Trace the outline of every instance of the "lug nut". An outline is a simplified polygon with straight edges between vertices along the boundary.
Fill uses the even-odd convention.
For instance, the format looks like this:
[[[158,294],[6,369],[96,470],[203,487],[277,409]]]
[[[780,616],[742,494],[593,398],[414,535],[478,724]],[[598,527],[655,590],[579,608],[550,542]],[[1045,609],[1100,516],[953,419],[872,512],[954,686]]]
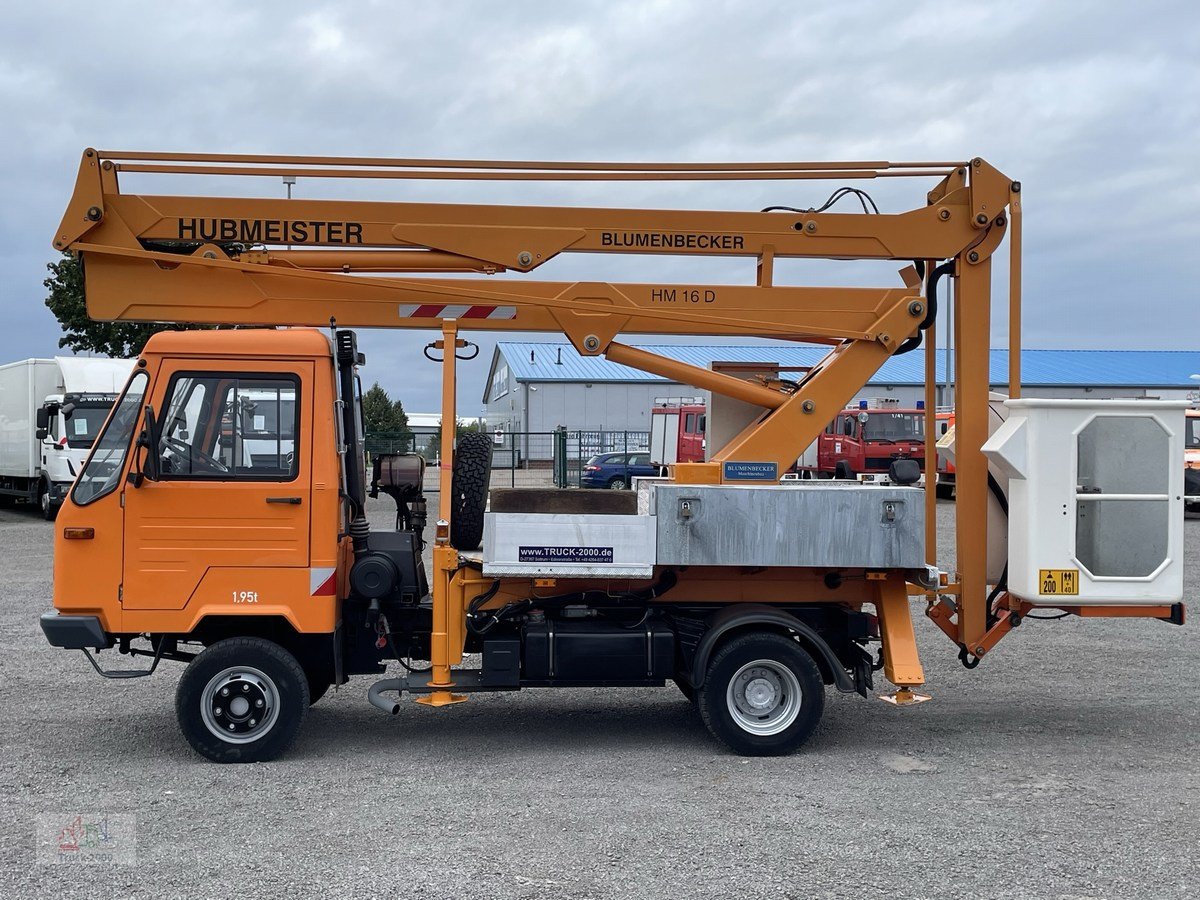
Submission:
[[[242,688],[243,692],[247,692],[249,689],[249,685],[245,683],[243,683]]]
[[[230,723],[228,726],[229,730],[233,731],[236,727],[234,723]]]
[[[257,723],[256,719],[250,718],[248,725],[252,727],[256,725]]]
[[[218,716],[222,715],[222,708],[220,707],[215,707],[213,711],[214,711],[214,715]]]
[[[221,693],[222,696],[228,696],[229,694],[229,690],[226,686],[225,688],[222,688]]]
[[[255,700],[255,706],[261,708],[263,705],[263,700],[260,698]]]

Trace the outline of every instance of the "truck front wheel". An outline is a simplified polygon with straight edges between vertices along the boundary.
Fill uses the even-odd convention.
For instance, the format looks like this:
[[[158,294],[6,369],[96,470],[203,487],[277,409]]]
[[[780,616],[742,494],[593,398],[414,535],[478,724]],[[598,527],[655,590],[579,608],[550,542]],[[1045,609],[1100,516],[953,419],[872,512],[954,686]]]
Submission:
[[[840,460],[835,464],[835,469],[834,478],[841,480],[852,480],[856,477],[848,461]]]
[[[179,683],[175,707],[181,730],[191,746],[209,760],[222,763],[270,761],[285,752],[296,737],[310,704],[308,682],[302,667],[291,653],[273,642],[258,638],[231,638],[214,643],[189,664]]]
[[[57,515],[60,507],[53,501],[50,486],[46,481],[40,482],[38,500],[41,513],[44,519],[48,521],[54,521]]]
[[[735,752],[747,756],[783,755],[798,749],[814,730],[823,712],[824,690],[821,676],[814,659],[793,639],[777,633],[757,632],[736,637],[716,652],[709,666],[704,684],[698,692],[698,706],[702,719],[713,735]]]

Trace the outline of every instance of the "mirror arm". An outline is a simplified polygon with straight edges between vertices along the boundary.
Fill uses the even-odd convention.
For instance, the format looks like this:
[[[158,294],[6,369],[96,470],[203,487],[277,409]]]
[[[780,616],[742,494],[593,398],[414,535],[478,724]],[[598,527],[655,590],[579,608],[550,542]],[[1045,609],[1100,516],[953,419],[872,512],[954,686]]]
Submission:
[[[145,448],[144,461],[137,472],[131,472],[131,481],[134,487],[140,487],[144,480],[158,481],[160,475],[157,450],[158,442],[158,430],[153,405],[147,404],[144,410],[144,426],[137,439],[137,449]]]

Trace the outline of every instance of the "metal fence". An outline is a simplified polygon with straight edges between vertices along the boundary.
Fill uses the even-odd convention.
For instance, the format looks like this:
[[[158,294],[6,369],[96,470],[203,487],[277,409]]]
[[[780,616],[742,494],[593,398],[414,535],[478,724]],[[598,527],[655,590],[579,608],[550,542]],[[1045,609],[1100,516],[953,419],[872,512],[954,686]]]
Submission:
[[[491,435],[493,446],[491,487],[578,487],[584,465],[594,456],[605,453],[646,452],[649,448],[649,431],[571,431],[560,429],[552,432],[496,432]],[[426,471],[425,490],[433,492],[439,489],[438,447],[432,445],[436,432],[409,434],[374,433],[366,435],[365,446],[369,457],[381,453],[420,453],[429,463]]]

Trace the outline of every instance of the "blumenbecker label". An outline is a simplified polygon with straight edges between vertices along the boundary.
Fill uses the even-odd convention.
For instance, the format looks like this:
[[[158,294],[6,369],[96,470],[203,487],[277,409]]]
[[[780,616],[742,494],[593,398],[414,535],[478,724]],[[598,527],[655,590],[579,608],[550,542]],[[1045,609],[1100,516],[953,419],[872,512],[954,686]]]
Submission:
[[[554,562],[592,564],[612,563],[614,552],[612,547],[545,546],[519,546],[518,551],[519,562]]]
[[[754,462],[726,461],[723,465],[723,481],[745,481],[774,482],[778,481],[778,473],[777,464],[773,462]]]

